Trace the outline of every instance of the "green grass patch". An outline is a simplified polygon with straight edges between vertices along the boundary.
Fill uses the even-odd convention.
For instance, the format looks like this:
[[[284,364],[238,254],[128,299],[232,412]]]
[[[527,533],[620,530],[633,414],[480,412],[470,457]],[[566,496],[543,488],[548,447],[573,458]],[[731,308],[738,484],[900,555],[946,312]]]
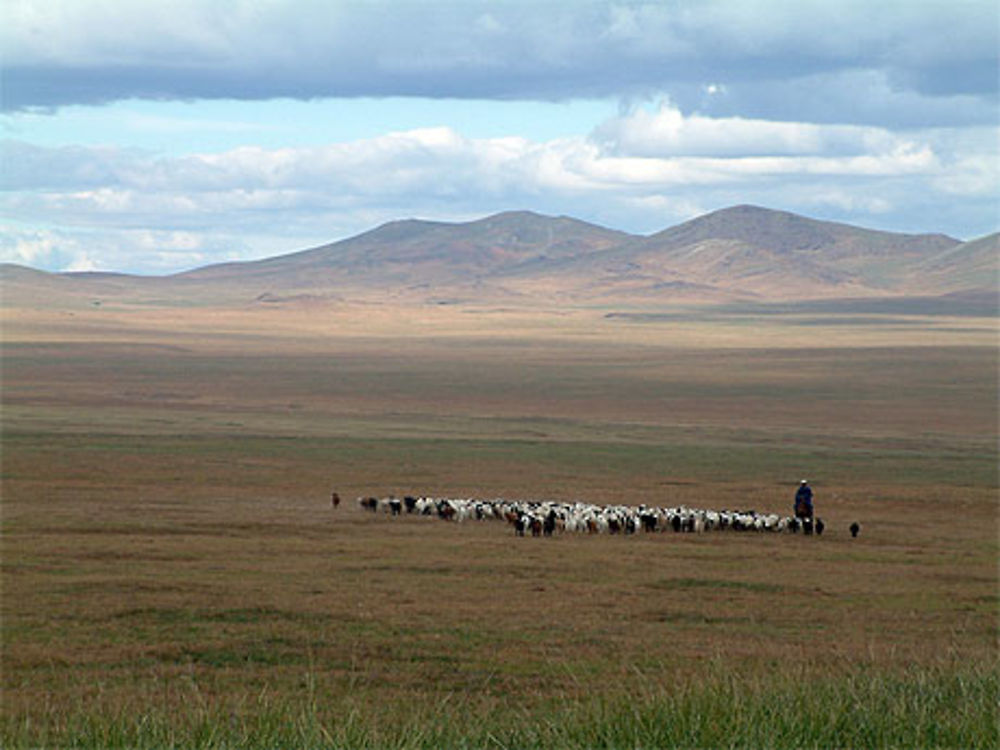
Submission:
[[[267,689],[217,702],[204,699],[192,682],[176,706],[150,705],[148,701],[114,705],[42,705],[21,716],[8,716],[0,727],[0,736],[6,749],[51,746],[86,748],[387,748],[564,748],[737,747],[994,748],[998,741],[996,696],[1000,687],[995,666],[948,666],[891,672],[863,669],[839,674],[818,674],[776,670],[769,674],[739,674],[714,664],[694,678],[675,680],[637,672],[634,691],[589,696],[568,694],[518,700],[480,693],[436,695],[425,691],[402,695],[361,688],[347,694],[330,692],[323,682],[306,673],[297,696],[271,694]]]

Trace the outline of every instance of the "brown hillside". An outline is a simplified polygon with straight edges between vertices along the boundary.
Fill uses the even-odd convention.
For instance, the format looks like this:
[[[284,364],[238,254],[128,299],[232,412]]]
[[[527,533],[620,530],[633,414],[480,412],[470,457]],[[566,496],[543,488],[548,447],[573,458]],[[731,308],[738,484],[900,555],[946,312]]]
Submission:
[[[963,292],[972,290],[999,291],[1000,287],[1000,233],[996,233],[951,247],[927,258],[912,268],[908,280],[908,287],[917,290],[925,290],[935,293]]]
[[[215,265],[167,277],[141,277],[110,274],[50,274],[8,265],[3,268],[3,303],[8,306],[47,306],[91,304],[250,306],[318,304],[337,300],[400,301],[410,304],[454,302],[579,305],[632,304],[653,305],[694,302],[771,301],[917,296],[996,292],[998,261],[997,234],[967,244],[941,234],[907,235],[866,229],[750,206],[738,206],[717,211],[646,237],[627,234],[566,217],[549,217],[529,212],[508,212],[461,224],[412,220],[396,221],[351,238],[320,247],[258,261]]]
[[[777,300],[906,294],[909,290],[904,283],[914,265],[961,244],[956,240],[942,235],[904,235],[858,228],[849,225],[818,221],[788,213],[749,206],[739,206],[718,211],[584,260],[591,276],[602,275],[611,281],[625,275],[643,277],[660,284],[679,280],[730,295]]]

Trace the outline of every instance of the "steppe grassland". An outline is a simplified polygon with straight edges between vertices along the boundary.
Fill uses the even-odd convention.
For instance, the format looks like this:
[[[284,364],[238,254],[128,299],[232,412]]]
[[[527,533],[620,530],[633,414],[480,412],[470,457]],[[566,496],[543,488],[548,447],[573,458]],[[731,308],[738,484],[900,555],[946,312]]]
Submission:
[[[223,744],[258,739],[418,745],[493,738],[520,745],[656,744],[669,724],[689,746],[731,735],[746,744],[860,743],[866,723],[876,744],[934,744],[930,726],[940,726],[939,744],[996,744],[996,353],[990,320],[924,321],[806,326],[795,320],[631,324],[597,315],[431,309],[405,319],[350,311],[327,315],[220,313],[209,326],[192,314],[86,311],[32,328],[27,317],[7,317],[4,332],[3,744]],[[346,496],[410,492],[786,510],[796,479],[813,478],[830,531],[821,539],[727,535],[517,539],[499,523],[451,525],[431,519],[391,519],[328,506],[330,488]],[[695,714],[733,728],[736,700],[748,725],[717,737]],[[845,530],[856,518],[864,527],[856,541]],[[804,706],[805,723],[784,711]]]

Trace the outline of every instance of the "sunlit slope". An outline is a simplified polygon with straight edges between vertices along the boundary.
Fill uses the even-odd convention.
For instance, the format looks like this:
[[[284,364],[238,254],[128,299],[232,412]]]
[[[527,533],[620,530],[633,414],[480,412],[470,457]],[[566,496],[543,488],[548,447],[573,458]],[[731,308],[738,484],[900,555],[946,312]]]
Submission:
[[[967,243],[939,234],[910,235],[870,230],[752,206],[737,206],[708,214],[648,236],[631,235],[567,217],[550,217],[524,211],[508,212],[465,223],[430,222],[412,219],[389,223],[354,237],[319,247],[256,261],[211,265],[166,277],[144,277],[119,274],[50,274],[10,265],[2,266],[3,304],[11,308],[113,303],[143,306],[248,306],[307,305],[346,301],[547,306],[612,305],[643,306],[744,301],[763,302],[995,293],[999,255],[997,234]]]

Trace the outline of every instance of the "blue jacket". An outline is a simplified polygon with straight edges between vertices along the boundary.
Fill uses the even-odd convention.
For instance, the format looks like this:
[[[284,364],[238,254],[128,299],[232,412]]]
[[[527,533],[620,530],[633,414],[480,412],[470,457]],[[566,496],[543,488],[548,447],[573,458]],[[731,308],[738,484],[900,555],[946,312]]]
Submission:
[[[811,512],[813,507],[812,499],[813,495],[811,488],[807,485],[801,485],[797,491],[795,497],[795,510],[797,514],[801,510],[807,510]]]

